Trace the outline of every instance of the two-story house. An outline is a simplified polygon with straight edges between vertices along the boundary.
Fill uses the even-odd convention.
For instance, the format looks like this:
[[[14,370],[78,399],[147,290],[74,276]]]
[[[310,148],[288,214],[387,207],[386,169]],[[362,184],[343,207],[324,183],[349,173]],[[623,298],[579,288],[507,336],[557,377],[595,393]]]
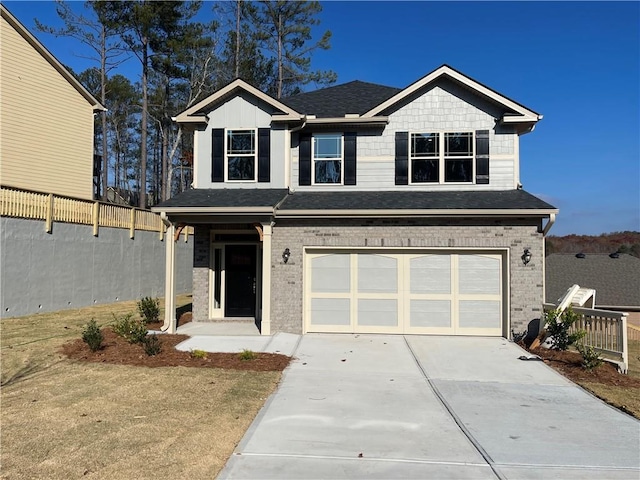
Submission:
[[[254,317],[263,335],[278,332],[340,332],[511,336],[542,315],[544,296],[544,237],[558,213],[554,207],[521,189],[520,179],[519,136],[531,132],[542,116],[444,64],[403,90],[357,81],[277,100],[238,79],[176,117],[176,121],[194,130],[194,188],[155,207],[169,225],[193,224],[196,233],[193,270],[193,313],[195,321]],[[171,301],[172,253],[167,251],[168,307]],[[175,330],[175,320],[170,313],[164,326]]]

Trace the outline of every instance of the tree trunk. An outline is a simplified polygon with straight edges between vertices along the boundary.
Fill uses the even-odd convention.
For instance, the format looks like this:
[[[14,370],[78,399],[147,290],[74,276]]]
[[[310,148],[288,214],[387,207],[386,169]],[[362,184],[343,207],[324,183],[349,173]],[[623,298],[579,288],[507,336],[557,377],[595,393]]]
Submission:
[[[281,13],[278,13],[278,29],[277,33],[278,41],[278,50],[277,54],[278,60],[278,80],[277,97],[279,100],[282,96],[283,82],[283,70],[282,47],[282,18]]]
[[[146,208],[146,179],[147,157],[147,122],[148,106],[147,81],[148,69],[148,40],[145,36],[142,41],[143,46],[142,85],[143,100],[142,105],[141,132],[140,165],[139,201],[140,208]]]
[[[240,52],[240,20],[241,0],[237,0],[236,5],[236,34],[235,57],[235,78],[239,78],[239,66],[240,58],[239,60]]]
[[[107,139],[107,113],[104,109],[101,113],[102,127],[102,193],[102,199],[106,201],[107,200],[108,178],[108,162]],[[101,102],[103,106],[106,105],[106,28],[102,24],[101,37]]]

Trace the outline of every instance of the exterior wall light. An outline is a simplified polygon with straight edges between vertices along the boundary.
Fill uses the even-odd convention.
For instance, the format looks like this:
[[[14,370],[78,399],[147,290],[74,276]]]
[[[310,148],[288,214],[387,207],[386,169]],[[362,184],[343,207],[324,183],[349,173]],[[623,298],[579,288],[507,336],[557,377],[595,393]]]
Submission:
[[[285,264],[287,263],[290,257],[291,253],[289,248],[285,248],[284,252],[282,253],[282,257]]]
[[[521,257],[522,261],[525,266],[531,261],[532,255],[529,249],[525,248],[522,256]]]

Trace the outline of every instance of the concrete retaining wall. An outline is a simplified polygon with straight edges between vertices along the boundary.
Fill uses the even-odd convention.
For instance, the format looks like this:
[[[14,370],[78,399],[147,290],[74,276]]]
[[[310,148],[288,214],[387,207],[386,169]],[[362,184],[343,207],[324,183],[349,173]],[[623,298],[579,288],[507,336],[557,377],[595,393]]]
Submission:
[[[144,296],[163,297],[165,280],[165,242],[160,240],[157,232],[136,231],[134,240],[129,238],[129,230],[101,227],[97,238],[92,235],[92,226],[58,223],[54,223],[52,234],[46,234],[43,221],[1,217],[0,222],[0,313],[3,318],[121,301],[138,299]],[[193,246],[192,237],[186,244],[181,237],[176,246],[176,293],[191,293]]]

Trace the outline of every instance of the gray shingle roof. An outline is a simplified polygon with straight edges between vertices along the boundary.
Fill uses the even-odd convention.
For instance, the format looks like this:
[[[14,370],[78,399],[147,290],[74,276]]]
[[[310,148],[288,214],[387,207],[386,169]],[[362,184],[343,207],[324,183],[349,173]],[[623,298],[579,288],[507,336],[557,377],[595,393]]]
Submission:
[[[273,207],[285,197],[288,193],[288,189],[192,189],[181,193],[170,199],[159,204],[154,208],[160,210],[164,207],[217,207],[222,208],[227,207],[231,208],[238,207]]]
[[[302,114],[314,115],[318,118],[324,118],[343,117],[347,114],[363,114],[397,94],[402,89],[359,81],[353,81],[348,83],[322,89],[306,93],[297,94],[280,100],[281,102]]]
[[[551,254],[546,259],[546,286],[545,290],[547,302],[555,303],[572,285],[577,284],[585,288],[591,288],[596,290],[596,306],[600,305],[605,306],[635,307],[640,308],[640,259],[627,254],[620,254],[618,258],[611,258],[606,254],[592,254],[587,253],[584,258],[578,258],[573,254]]]
[[[289,196],[279,209],[283,211],[290,210],[346,210],[350,209],[365,210],[405,209],[409,210],[424,209],[432,209],[436,210],[447,209],[554,209],[554,207],[534,196],[522,190],[505,191],[461,192],[457,191],[443,192],[391,191],[308,192],[298,192]]]

